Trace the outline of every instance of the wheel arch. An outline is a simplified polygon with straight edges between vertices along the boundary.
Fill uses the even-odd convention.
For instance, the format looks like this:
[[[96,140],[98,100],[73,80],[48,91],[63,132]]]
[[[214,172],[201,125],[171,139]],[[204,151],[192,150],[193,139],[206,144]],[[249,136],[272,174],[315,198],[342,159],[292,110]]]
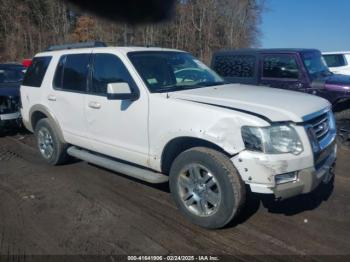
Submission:
[[[338,99],[333,103],[332,108],[334,112],[340,112],[347,109],[350,109],[350,97],[343,97]]]
[[[187,150],[191,148],[198,147],[204,147],[213,149],[218,151],[224,154],[229,157],[231,157],[231,155],[218,145],[205,139],[187,136],[180,137],[174,138],[167,143],[164,148],[161,155],[161,172],[164,174],[169,174],[170,169],[173,162],[178,155]]]
[[[30,118],[29,128],[27,128],[33,132],[34,132],[36,124],[42,119],[45,118],[49,119],[50,123],[57,133],[59,138],[62,143],[65,143],[65,141],[62,130],[56,118],[51,112],[49,109],[42,105],[36,105],[31,108],[31,109],[29,114]]]

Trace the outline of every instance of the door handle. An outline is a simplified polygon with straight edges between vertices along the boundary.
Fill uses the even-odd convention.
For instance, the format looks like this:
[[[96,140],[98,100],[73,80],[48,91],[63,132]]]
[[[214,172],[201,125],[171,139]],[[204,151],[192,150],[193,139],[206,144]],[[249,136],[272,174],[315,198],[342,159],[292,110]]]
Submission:
[[[89,102],[88,106],[91,108],[96,109],[100,109],[101,108],[101,104],[97,102],[91,101],[93,102]]]
[[[53,95],[48,95],[48,97],[47,97],[49,101],[56,101],[56,97]]]

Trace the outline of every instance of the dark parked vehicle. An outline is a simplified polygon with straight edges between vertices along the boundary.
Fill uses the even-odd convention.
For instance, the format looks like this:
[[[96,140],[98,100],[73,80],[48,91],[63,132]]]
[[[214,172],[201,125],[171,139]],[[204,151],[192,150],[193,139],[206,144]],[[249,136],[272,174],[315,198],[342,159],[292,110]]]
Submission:
[[[7,123],[20,123],[20,113],[19,109],[20,103],[20,85],[23,79],[25,67],[19,64],[0,64],[0,127]]]
[[[314,49],[240,49],[242,50],[220,51],[214,54],[212,61],[212,68],[229,82],[267,86],[304,92],[320,96],[330,101],[333,106],[333,110],[336,114],[337,120],[350,119],[350,76],[342,75],[338,75],[331,73],[321,56],[321,52]]]

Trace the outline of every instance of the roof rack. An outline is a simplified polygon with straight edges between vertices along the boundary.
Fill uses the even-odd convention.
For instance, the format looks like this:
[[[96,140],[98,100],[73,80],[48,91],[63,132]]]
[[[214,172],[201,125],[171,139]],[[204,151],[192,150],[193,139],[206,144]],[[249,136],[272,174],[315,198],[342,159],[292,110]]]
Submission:
[[[105,47],[107,46],[106,43],[99,41],[92,41],[88,42],[83,42],[67,44],[59,45],[54,45],[50,46],[45,50],[48,51],[52,51],[70,49],[84,48],[101,47]]]

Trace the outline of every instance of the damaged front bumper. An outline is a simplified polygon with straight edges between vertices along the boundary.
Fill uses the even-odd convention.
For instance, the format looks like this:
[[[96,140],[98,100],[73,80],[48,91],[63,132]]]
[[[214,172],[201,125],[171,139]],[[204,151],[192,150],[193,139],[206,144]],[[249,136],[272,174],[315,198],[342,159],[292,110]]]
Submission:
[[[332,152],[328,156],[324,162],[321,167],[313,167],[300,170],[296,172],[297,178],[295,181],[287,183],[278,184],[272,189],[274,194],[276,198],[284,199],[288,198],[302,194],[308,193],[314,190],[321,182],[328,183],[332,178],[334,174],[333,172],[333,168],[335,164],[337,147],[335,143],[332,147]]]
[[[337,146],[334,140],[329,146],[322,151],[322,158],[319,158],[316,164],[313,154],[306,154],[299,156],[290,156],[290,159],[284,155],[268,155],[255,152],[243,151],[231,159],[246,184],[250,186],[251,191],[255,193],[270,194],[274,194],[277,199],[284,199],[311,192],[322,182],[329,182],[333,175],[332,171],[336,158]]]

